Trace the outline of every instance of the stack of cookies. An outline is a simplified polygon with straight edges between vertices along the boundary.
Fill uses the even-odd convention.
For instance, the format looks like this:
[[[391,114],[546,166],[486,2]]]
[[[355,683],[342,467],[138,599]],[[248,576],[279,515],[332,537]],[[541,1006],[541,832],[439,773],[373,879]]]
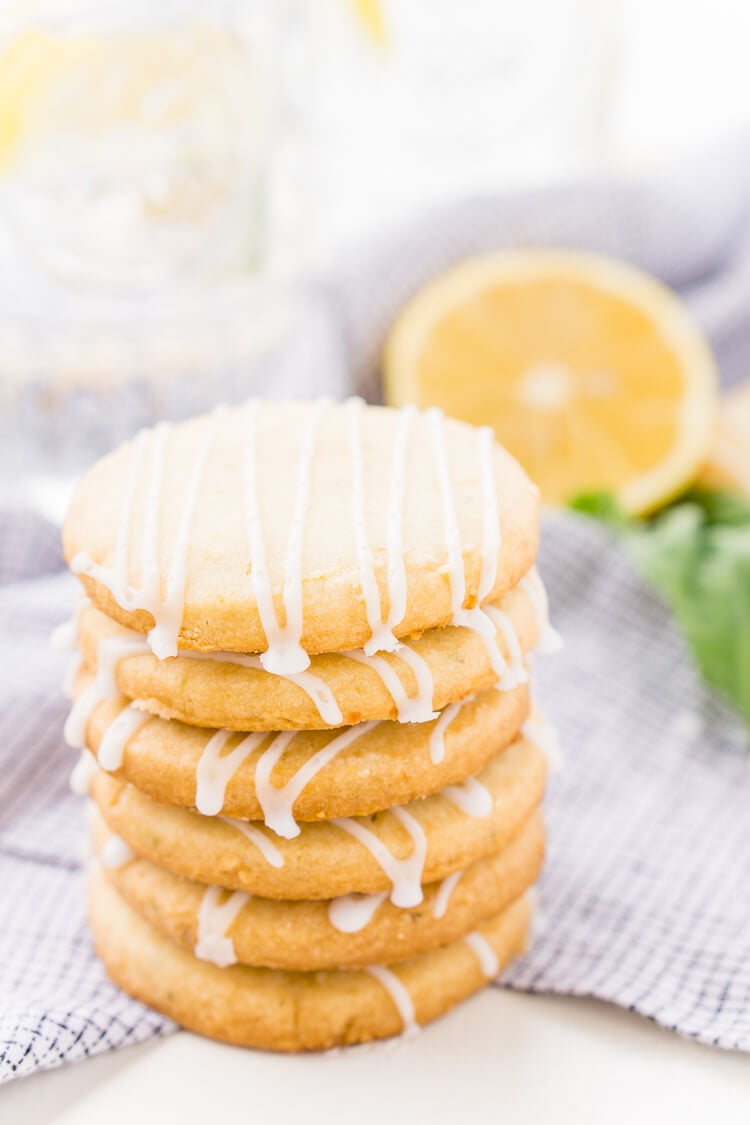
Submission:
[[[234,1043],[283,1050],[317,1049],[397,1035],[433,1019],[492,979],[527,945],[530,922],[529,890],[539,873],[545,843],[540,810],[546,771],[543,724],[530,710],[527,656],[534,647],[553,647],[543,587],[533,567],[538,539],[538,492],[489,431],[447,419],[438,411],[371,407],[356,399],[341,403],[249,403],[179,424],[146,431],[93,467],[75,493],[64,531],[66,557],[86,591],[74,620],[79,659],[65,737],[83,753],[73,781],[93,797],[90,919],[97,948],[111,976],[123,989],[191,1029]]]

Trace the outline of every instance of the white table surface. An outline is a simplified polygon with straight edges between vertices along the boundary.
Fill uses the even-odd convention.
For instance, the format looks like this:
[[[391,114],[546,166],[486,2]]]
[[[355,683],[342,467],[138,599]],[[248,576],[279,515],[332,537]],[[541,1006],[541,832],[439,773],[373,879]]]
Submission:
[[[0,1091],[0,1120],[6,1125],[194,1125],[213,1125],[219,1121],[322,1125],[418,1122],[525,1125],[628,1125],[713,1123],[745,1125],[750,1121],[750,1058],[685,1041],[637,1016],[596,1002],[487,990],[412,1040],[323,1055],[288,1057],[230,1048],[184,1033],[19,1081]]]

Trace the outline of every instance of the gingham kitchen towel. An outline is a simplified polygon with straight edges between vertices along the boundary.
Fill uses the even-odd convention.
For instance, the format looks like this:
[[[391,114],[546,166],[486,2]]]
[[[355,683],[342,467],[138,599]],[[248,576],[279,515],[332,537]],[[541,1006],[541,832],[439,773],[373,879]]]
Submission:
[[[549,856],[539,895],[545,923],[531,951],[503,977],[503,986],[597,996],[639,1012],[685,1035],[726,1048],[750,1049],[750,778],[744,729],[703,687],[664,607],[600,529],[569,515],[547,520],[541,565],[566,650],[538,662],[539,694],[562,739],[566,768],[551,780],[548,802]],[[0,1079],[11,1078],[168,1032],[173,1026],[110,986],[92,952],[84,917],[85,818],[82,800],[67,789],[73,757],[60,736],[67,705],[58,690],[65,656],[48,648],[48,633],[69,614],[75,583],[62,571],[57,531],[26,512],[6,512],[0,523]],[[682,289],[710,330],[726,377],[738,378],[750,344],[750,146],[730,151],[689,178],[647,186],[592,185],[522,198],[465,204],[352,259],[308,291],[301,314],[315,331],[296,338],[278,362],[274,393],[374,391],[375,355],[385,324],[409,292],[432,272],[469,252],[518,243],[565,243],[609,250],[638,262]]]

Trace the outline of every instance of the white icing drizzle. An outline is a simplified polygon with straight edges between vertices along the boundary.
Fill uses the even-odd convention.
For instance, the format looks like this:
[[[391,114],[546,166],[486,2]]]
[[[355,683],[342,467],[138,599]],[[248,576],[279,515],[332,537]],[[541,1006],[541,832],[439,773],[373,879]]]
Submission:
[[[533,567],[521,580],[519,584],[526,592],[532,604],[538,623],[538,636],[536,649],[539,653],[548,654],[559,651],[563,645],[561,636],[549,621],[549,609],[546,589],[536,567]]]
[[[128,630],[126,634],[102,639],[97,645],[97,664],[95,677],[98,693],[102,698],[117,698],[120,694],[116,681],[116,670],[120,660],[128,656],[148,654],[150,650],[148,643],[140,633]]]
[[[196,784],[195,805],[198,812],[206,816],[213,816],[219,814],[224,804],[227,785],[236,772],[249,755],[263,742],[266,736],[265,732],[253,732],[240,741],[229,753],[222,755],[222,750],[233,732],[226,730],[217,730],[208,740],[199,759],[196,771]]]
[[[270,839],[260,830],[247,822],[221,816],[217,818],[237,830],[257,847],[269,865],[277,869],[284,866],[283,856]]]
[[[359,932],[369,924],[380,906],[388,897],[387,891],[373,894],[361,894],[355,893],[335,898],[329,901],[328,916],[330,924],[340,932],[349,933]],[[445,915],[450,897],[456,885],[465,872],[456,871],[444,878],[439,885],[433,904],[433,917],[438,920]]]
[[[272,596],[271,582],[267,567],[264,536],[258,503],[257,474],[257,425],[258,403],[254,399],[247,403],[244,468],[244,488],[247,534],[251,563],[251,581],[260,619],[267,641],[268,649],[275,651],[275,645],[282,640]]]
[[[54,649],[66,649],[75,651],[65,672],[61,686],[63,694],[69,699],[73,699],[76,680],[85,663],[81,654],[77,648],[78,635],[81,615],[85,607],[91,603],[88,598],[81,592],[76,599],[73,617],[59,626],[54,631],[50,639],[50,646]]]
[[[97,703],[104,699],[116,698],[120,695],[115,678],[116,667],[120,660],[126,656],[150,651],[145,639],[138,633],[128,630],[126,634],[103,639],[99,642],[97,650],[97,667],[93,682],[76,700],[66,720],[64,728],[64,737],[68,745],[76,749],[83,749],[88,721]]]
[[[198,495],[208,459],[215,440],[224,408],[219,406],[211,415],[204,434],[196,452],[192,470],[183,499],[178,527],[166,580],[165,599],[161,601],[160,580],[157,555],[150,561],[153,566],[153,599],[148,607],[154,616],[155,624],[148,635],[148,641],[155,656],[160,660],[177,655],[177,642],[183,619],[191,532]],[[146,540],[155,546],[158,542],[158,527],[154,526],[153,537]],[[158,520],[158,505],[153,506]]]
[[[196,503],[208,458],[215,439],[223,409],[219,407],[212,414],[197,448],[183,497],[175,540],[166,579],[164,601],[161,596],[161,577],[159,561],[159,522],[167,438],[171,427],[161,422],[151,431],[140,431],[133,444],[116,539],[114,567],[96,564],[86,552],[79,552],[70,563],[73,573],[89,576],[108,589],[118,604],[125,610],[144,610],[154,617],[154,625],[147,637],[151,650],[158,659],[164,659],[177,654],[177,640],[183,619],[190,537]],[[150,444],[150,455],[143,509],[140,589],[130,582],[130,539],[138,476],[146,449]]]
[[[498,509],[493,455],[495,436],[493,430],[486,426],[477,430],[477,441],[482,491],[483,532],[482,563],[476,601],[481,605],[492,591],[496,583],[498,558],[501,542],[501,533],[498,518]]]
[[[65,697],[72,701],[74,694],[75,684],[79,674],[85,664],[80,653],[78,653],[72,657],[64,675],[61,687]]]
[[[50,636],[49,641],[50,648],[54,650],[73,650],[76,646],[76,637],[77,633],[75,619],[70,619],[63,622],[55,628]]]
[[[81,752],[79,759],[70,774],[69,782],[71,790],[78,795],[85,795],[89,793],[90,784],[98,771],[98,763],[92,752],[86,749]]]
[[[261,654],[261,661],[265,667],[272,671],[295,673],[302,672],[309,666],[310,657],[300,644],[303,626],[303,607],[302,572],[304,541],[315,443],[324,412],[328,409],[329,400],[323,399],[313,408],[303,440],[300,456],[295,504],[290,525],[285,566],[285,575],[283,597],[286,619],[283,631],[284,641],[276,645],[277,652]]]
[[[331,726],[339,726],[343,720],[342,712],[328,684],[312,672],[305,671],[294,674],[284,674],[279,677],[285,679],[299,686],[311,700],[323,721]],[[258,655],[224,652],[212,652],[204,653],[187,650],[179,650],[178,655],[193,660],[204,660],[234,664],[265,672]]]
[[[375,978],[388,993],[396,1007],[402,1021],[403,1027],[402,1035],[410,1037],[416,1034],[420,1029],[416,1019],[414,1005],[408,990],[395,974],[389,969],[381,965],[366,966],[365,971]]]
[[[121,867],[130,862],[136,857],[132,849],[123,838],[113,833],[107,838],[100,851],[100,859],[103,866],[112,869]]]
[[[395,655],[409,665],[413,672],[417,681],[417,695],[411,700],[408,712],[412,717],[405,721],[420,722],[430,721],[437,718],[438,713],[433,710],[434,680],[431,670],[426,660],[407,644],[399,642],[395,650]]]
[[[140,594],[130,586],[130,608],[136,608],[138,596],[144,604],[143,609],[155,603],[160,592],[159,544],[158,540],[162,485],[168,427],[166,423],[160,423],[154,428],[150,470],[147,474],[147,484],[144,501],[141,559],[141,588]],[[124,529],[123,549],[121,562],[123,587],[128,583],[129,529]]]
[[[445,418],[443,413],[438,407],[432,407],[425,412],[431,431],[436,475],[442,502],[443,525],[448,561],[450,598],[453,625],[465,624],[461,619],[466,592],[464,563],[447,451],[444,426]]]
[[[493,670],[499,681],[506,675],[508,665],[497,643],[497,630],[489,613],[492,607],[488,606],[462,611],[459,620],[454,623],[471,629],[480,636],[485,645]]]
[[[509,654],[509,661],[505,667],[498,681],[497,688],[502,691],[511,690],[528,681],[528,674],[524,661],[524,655],[514,626],[508,614],[494,606],[489,605],[484,608],[484,612],[503,635]]]
[[[303,624],[302,589],[302,561],[312,462],[317,434],[322,416],[329,403],[325,398],[311,412],[302,441],[295,498],[285,562],[283,598],[286,620],[284,627],[279,624],[273,600],[272,584],[268,568],[264,536],[258,494],[257,469],[257,439],[259,404],[253,399],[247,404],[244,473],[246,523],[251,565],[251,581],[262,626],[266,637],[267,649],[260,656],[261,666],[273,674],[286,675],[304,672],[311,660],[300,644]]]
[[[406,462],[410,432],[416,412],[415,407],[405,407],[400,414],[394,444],[389,494],[387,537],[387,574],[389,605],[388,615],[384,620],[374,561],[367,530],[362,429],[362,415],[365,405],[361,398],[350,398],[346,403],[349,442],[352,464],[352,495],[354,535],[360,573],[360,581],[370,636],[364,647],[365,655],[372,656],[381,651],[395,651],[399,642],[393,632],[394,627],[402,621],[406,611],[407,592],[405,563],[403,555],[403,529]]]
[[[95,688],[95,684],[91,684],[75,701],[66,719],[63,730],[64,739],[68,746],[75,749],[83,749],[85,744],[85,734],[89,719],[94,708],[100,700]]]
[[[80,552],[74,556],[70,565],[73,573],[86,575],[93,578],[108,589],[119,605],[126,609],[134,609],[133,599],[134,591],[129,582],[129,546],[130,526],[134,503],[136,481],[149,435],[148,431],[142,430],[137,435],[133,443],[126,481],[124,500],[120,513],[115,551],[115,560],[113,568],[108,568],[94,562],[88,553]],[[157,440],[157,428],[152,433],[154,444]]]
[[[488,980],[497,976],[500,968],[497,956],[493,948],[484,936],[475,931],[467,935],[464,940],[466,944],[474,953],[485,976]]]
[[[450,704],[440,713],[429,738],[429,746],[431,761],[434,765],[441,764],[445,756],[445,733],[448,727],[461,709],[465,701],[458,701]]]
[[[104,770],[115,771],[121,768],[123,760],[125,746],[132,735],[153,717],[150,713],[137,710],[129,704],[120,713],[109,726],[102,739],[98,749],[97,758],[99,764]]]
[[[245,892],[235,891],[228,895],[224,902],[219,902],[224,890],[216,886],[207,886],[202,898],[198,914],[198,932],[194,953],[197,958],[211,962],[222,969],[237,962],[233,940],[226,935],[228,930],[251,896]]]
[[[278,835],[287,838],[292,838],[298,835],[300,830],[292,815],[293,799],[289,801],[285,792],[286,787],[277,789],[270,781],[270,773],[290,743],[296,735],[297,731],[285,731],[275,735],[259,760],[255,772],[255,793],[263,813],[265,825]]]
[[[89,598],[81,591],[76,598],[73,616],[56,627],[50,636],[49,641],[50,648],[54,650],[75,650],[77,646],[78,632],[82,610],[89,604]]]
[[[323,679],[308,671],[304,671],[285,677],[303,690],[312,701],[323,721],[332,726],[340,725],[343,720],[343,716],[339,705],[330,687]]]
[[[364,600],[366,616],[371,635],[365,646],[365,652],[370,655],[382,649],[390,651],[395,647],[395,640],[389,630],[383,626],[379,591],[375,572],[374,563],[367,530],[364,491],[363,445],[361,428],[364,403],[361,398],[350,398],[345,404],[349,443],[352,461],[352,512],[355,543],[359,565],[360,583]]]
[[[382,680],[396,707],[398,721],[402,723],[421,722],[429,721],[437,717],[437,713],[432,709],[433,691],[433,679],[432,674],[425,660],[406,644],[399,642],[394,653],[411,667],[417,679],[418,691],[414,698],[409,697],[398,674],[382,656],[368,656],[362,649],[350,650],[342,654],[372,669]]]
[[[488,788],[475,778],[469,778],[465,781],[456,785],[446,786],[440,791],[441,795],[457,807],[463,813],[477,819],[485,817],[492,811],[494,804],[492,795]]]
[[[312,778],[350,744],[370,731],[378,724],[373,721],[348,728],[334,738],[307,760],[283,787],[275,787],[270,779],[270,774],[297,732],[283,732],[277,735],[261,756],[255,771],[255,790],[258,801],[263,811],[265,824],[278,835],[290,839],[299,835],[300,829],[293,815],[293,805]]]
[[[401,409],[394,445],[389,497],[387,538],[389,611],[384,625],[391,632],[402,621],[407,610],[407,581],[403,542],[403,528],[405,512],[407,456],[410,438],[417,411],[414,406],[407,405]]]
[[[559,772],[564,764],[558,735],[555,727],[538,716],[538,714],[525,720],[521,727],[521,735],[538,748],[544,755],[551,773]]]
[[[430,422],[437,480],[442,499],[443,523],[448,562],[452,625],[471,629],[479,635],[485,644],[494,671],[499,680],[506,674],[506,663],[498,646],[495,627],[481,606],[470,609],[463,608],[466,597],[466,579],[457,514],[446,445],[444,425],[445,419],[442,411],[433,407],[426,412]],[[489,452],[489,470],[484,464],[487,455],[483,453],[482,469],[483,515],[483,552],[479,600],[484,596],[480,591],[485,586],[488,593],[495,584],[500,537],[490,443]]]
[[[433,910],[433,914],[436,919],[442,918],[445,915],[450,897],[456,885],[464,873],[460,870],[447,875],[441,882],[434,900]]]
[[[327,914],[330,924],[338,931],[349,934],[359,932],[367,926],[374,916],[378,908],[388,898],[388,892],[381,892],[372,894],[359,894],[355,893],[337,897],[329,901]]]
[[[373,918],[379,907],[388,897],[387,891],[373,894],[361,894],[355,893],[331,899],[328,908],[328,917],[332,926],[341,932],[348,933],[359,932],[366,927]],[[465,872],[456,871],[444,878],[439,885],[433,904],[433,918],[440,919],[445,915],[450,897],[456,885]]]
[[[412,838],[414,846],[411,854],[404,859],[398,859],[371,829],[367,828],[360,820],[351,818],[337,818],[330,821],[359,841],[371,854],[391,882],[390,900],[394,905],[407,908],[418,905],[423,899],[422,881],[427,845],[425,833],[418,821],[402,807],[394,807],[390,811],[404,827]]]

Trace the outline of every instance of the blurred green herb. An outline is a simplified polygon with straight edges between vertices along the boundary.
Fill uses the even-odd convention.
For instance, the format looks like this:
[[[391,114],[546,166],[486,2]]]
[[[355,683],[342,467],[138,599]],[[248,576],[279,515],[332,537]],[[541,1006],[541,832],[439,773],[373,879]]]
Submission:
[[[646,519],[633,519],[623,512],[614,497],[606,493],[580,494],[571,504],[572,509],[607,524],[622,540],[641,573],[659,590],[673,612],[707,681],[725,695],[737,708],[750,726],[750,503],[739,495],[696,488],[685,494],[660,513]]]

